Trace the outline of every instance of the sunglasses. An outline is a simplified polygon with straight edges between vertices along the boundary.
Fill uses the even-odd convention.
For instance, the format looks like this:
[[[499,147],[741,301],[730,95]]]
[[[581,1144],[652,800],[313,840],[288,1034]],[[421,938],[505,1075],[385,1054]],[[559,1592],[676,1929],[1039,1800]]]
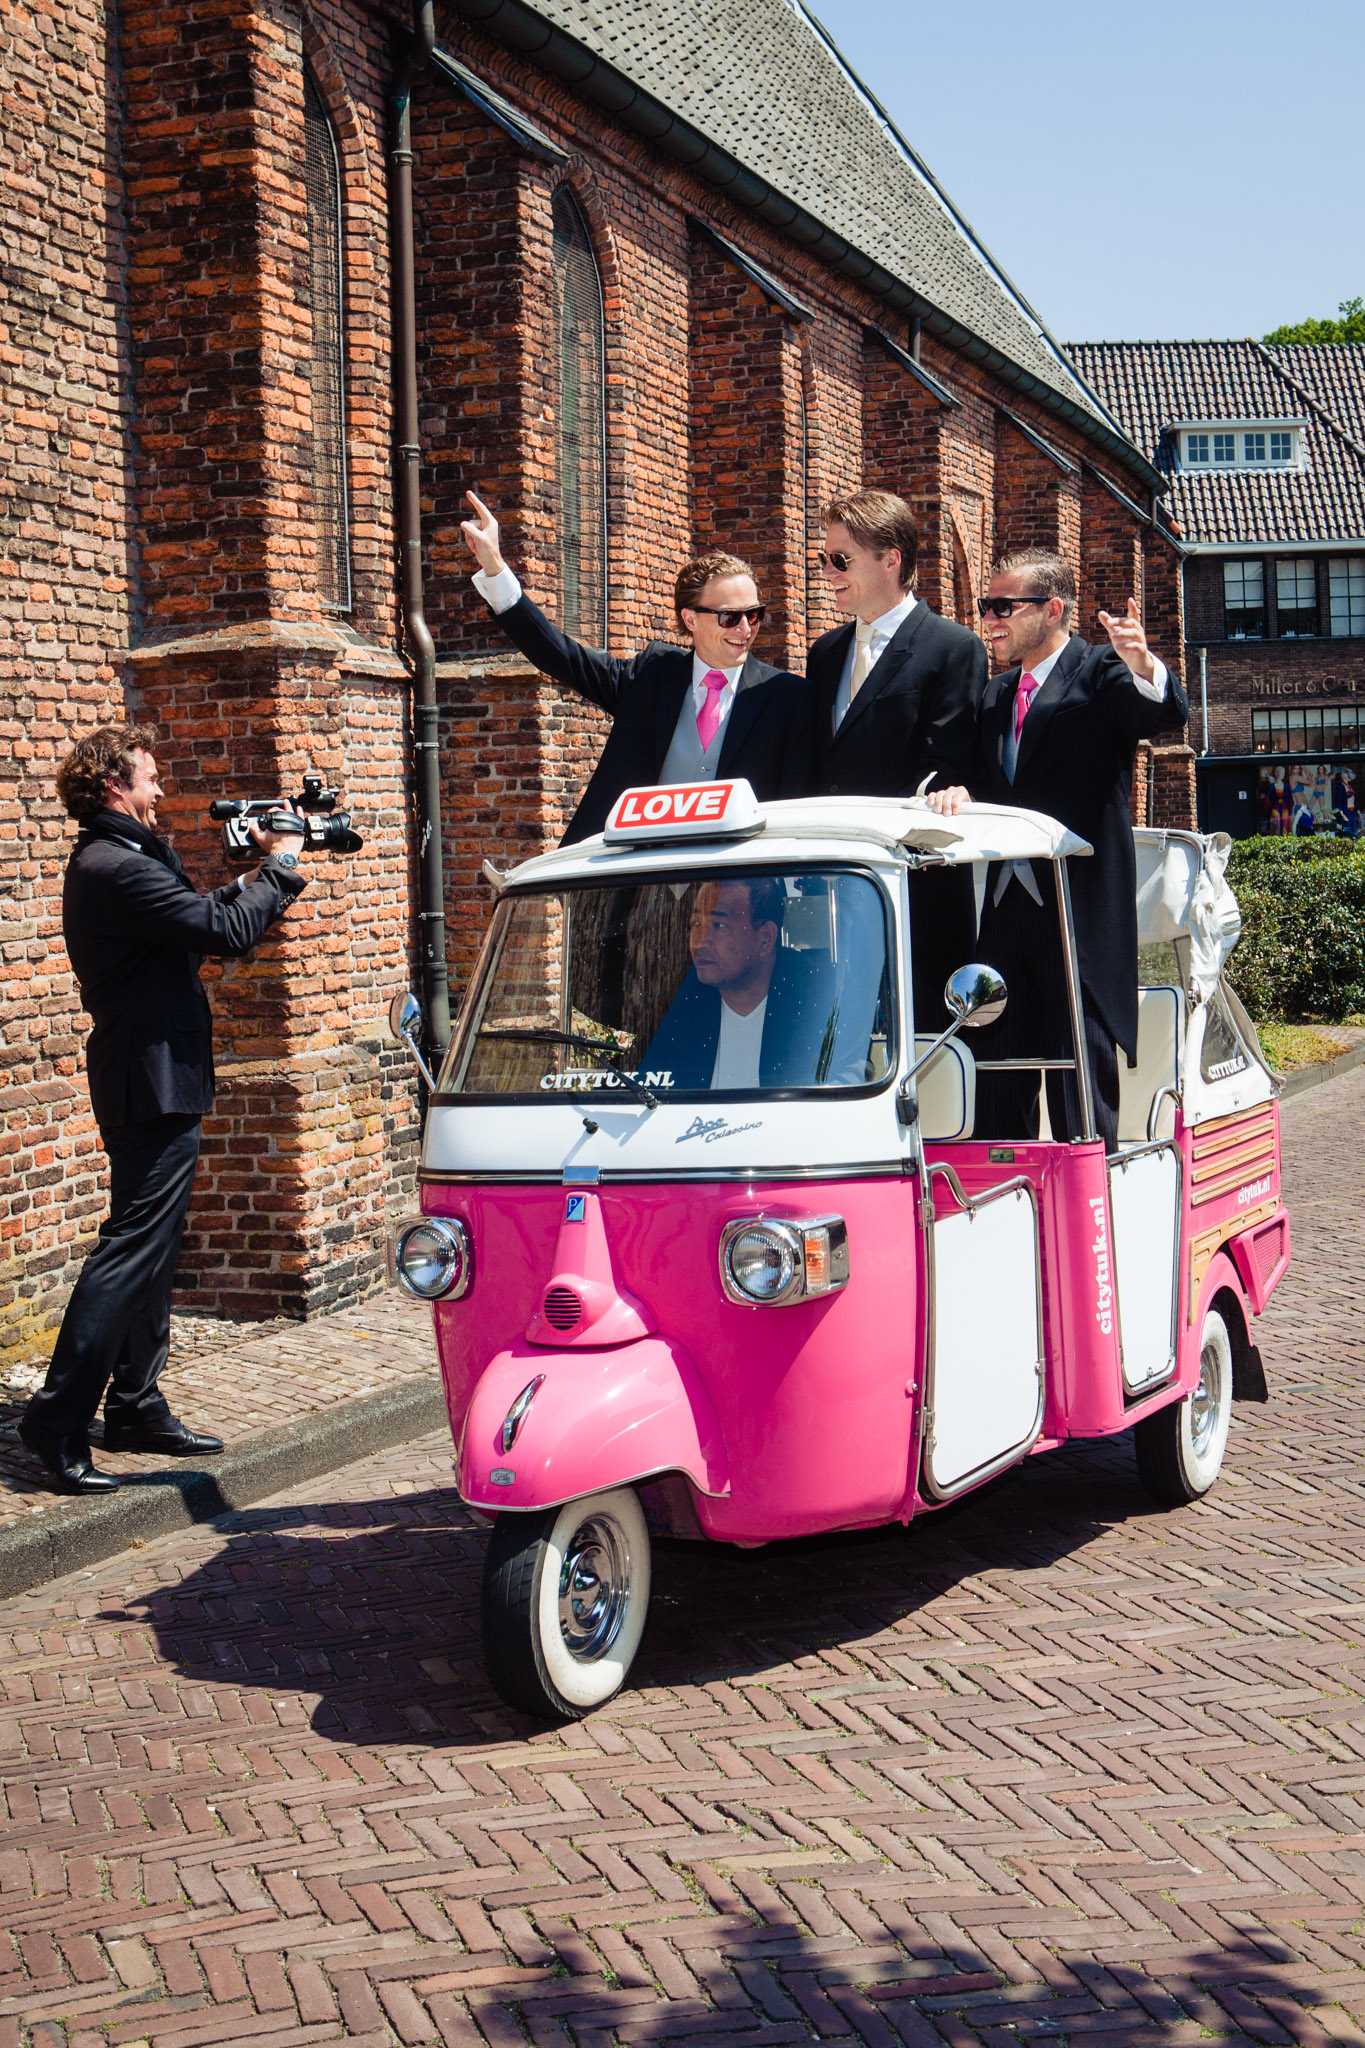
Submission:
[[[1020,597],[979,598],[976,602],[979,615],[983,618],[990,614],[1000,619],[1007,619],[1011,616],[1016,605],[1031,604],[1046,604],[1051,600],[1045,596],[1024,596]]]
[[[851,566],[852,558],[842,551],[827,552],[822,549],[817,551],[818,562],[822,569],[831,567],[840,573],[846,573]]]
[[[755,627],[762,623],[766,615],[766,604],[761,603],[745,608],[720,608],[692,605],[686,608],[695,612],[714,616],[722,630],[730,630],[744,620]]]

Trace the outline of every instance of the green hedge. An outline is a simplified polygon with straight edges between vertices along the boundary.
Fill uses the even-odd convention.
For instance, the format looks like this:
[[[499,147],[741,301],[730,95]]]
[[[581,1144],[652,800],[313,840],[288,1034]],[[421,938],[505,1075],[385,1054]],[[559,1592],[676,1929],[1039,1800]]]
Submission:
[[[1365,1010],[1365,848],[1348,840],[1313,836],[1297,839],[1254,839],[1235,843],[1227,875],[1242,911],[1243,935],[1228,964],[1227,976],[1254,1019],[1318,1017],[1331,1022]]]

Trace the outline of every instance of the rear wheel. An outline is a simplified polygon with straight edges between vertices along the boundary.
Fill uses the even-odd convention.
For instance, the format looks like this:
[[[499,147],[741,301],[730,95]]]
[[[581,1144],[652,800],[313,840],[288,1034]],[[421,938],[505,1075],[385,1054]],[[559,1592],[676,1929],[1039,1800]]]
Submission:
[[[1167,1406],[1137,1424],[1134,1433],[1139,1476],[1153,1498],[1168,1504],[1183,1504],[1198,1498],[1211,1488],[1220,1471],[1228,1437],[1233,1389],[1233,1368],[1230,1338],[1222,1315],[1211,1309],[1205,1316],[1201,1336],[1200,1375],[1197,1387],[1183,1401]]]
[[[650,1592],[650,1543],[644,1514],[633,1488],[620,1488],[535,1514],[503,1513],[495,1524],[486,1558],[482,1592],[483,1644],[488,1675],[504,1700],[532,1714],[563,1719],[578,1718],[611,1699],[625,1681],[643,1634]]]

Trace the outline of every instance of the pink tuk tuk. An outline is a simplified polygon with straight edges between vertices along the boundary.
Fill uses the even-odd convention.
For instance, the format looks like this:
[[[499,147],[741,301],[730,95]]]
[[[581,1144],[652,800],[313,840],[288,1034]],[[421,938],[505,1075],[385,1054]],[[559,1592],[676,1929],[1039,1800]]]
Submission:
[[[649,1609],[651,1532],[744,1545],[909,1520],[1066,1441],[1133,1430],[1140,1477],[1160,1501],[1192,1501],[1217,1479],[1235,1398],[1266,1398],[1253,1327],[1290,1258],[1274,1079],[1221,969],[1240,929],[1221,836],[1140,831],[1138,899],[1142,967],[1137,1067],[1123,1070],[1119,1153],[1109,1160],[1093,1131],[1067,873],[1091,849],[1046,816],[979,804],[945,820],[916,800],[826,799],[759,805],[744,782],[627,792],[602,835],[490,875],[497,907],[430,1100],[421,1155],[421,1216],[394,1227],[390,1248],[401,1285],[431,1304],[463,1500],[492,1520],[482,1599],[488,1673],[507,1700],[542,1716],[581,1716],[614,1695],[631,1669]],[[1058,901],[1071,1057],[1038,1056],[1039,1068],[1073,1067],[1087,1136],[1075,1141],[973,1135],[992,1023],[1010,996],[993,970],[967,961],[948,983],[946,1032],[915,1032],[910,877],[922,867],[968,866],[980,890],[991,862],[1024,861]],[[391,1022],[413,1047],[416,1001],[397,997]]]

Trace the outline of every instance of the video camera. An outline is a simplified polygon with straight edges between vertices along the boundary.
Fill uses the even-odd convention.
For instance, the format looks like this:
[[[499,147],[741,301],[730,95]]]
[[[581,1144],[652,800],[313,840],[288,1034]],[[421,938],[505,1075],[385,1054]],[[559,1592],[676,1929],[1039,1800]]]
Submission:
[[[353,854],[362,848],[364,841],[350,826],[350,813],[335,811],[339,792],[324,787],[321,775],[305,774],[300,794],[291,799],[276,797],[255,800],[219,799],[210,803],[210,817],[223,823],[224,856],[230,863],[243,864],[260,860],[262,851],[249,834],[251,822],[271,831],[296,831],[302,826],[301,851],[334,856]]]

